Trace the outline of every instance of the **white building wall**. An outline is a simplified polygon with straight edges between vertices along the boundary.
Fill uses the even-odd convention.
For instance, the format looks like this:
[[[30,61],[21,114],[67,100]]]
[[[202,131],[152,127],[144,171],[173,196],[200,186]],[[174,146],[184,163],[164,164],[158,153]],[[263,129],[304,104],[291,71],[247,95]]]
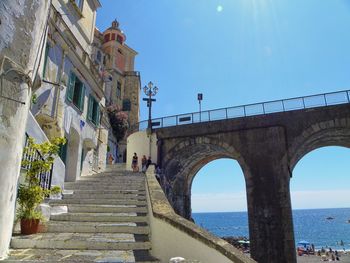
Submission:
[[[44,132],[42,130],[32,114],[29,111],[26,127],[26,132],[29,136],[34,138],[36,143],[42,143],[48,141],[48,139]],[[51,185],[55,185],[60,186],[63,190],[64,186],[65,170],[65,166],[61,159],[57,157],[54,162],[53,169],[52,180]]]
[[[3,78],[2,85],[2,95],[25,103],[24,105],[20,103],[3,98],[0,99],[0,183],[0,258],[6,257],[12,233],[17,186],[22,156],[26,122],[29,108],[29,103],[31,92],[31,88],[26,81],[15,82],[15,79],[4,72],[8,72],[8,69],[0,69]],[[44,40],[46,20],[48,15],[49,5],[49,0],[24,0],[20,1],[6,0],[2,0],[0,6],[0,15],[1,19],[0,30],[0,66],[3,62],[6,55],[6,61],[12,61],[12,66],[18,65],[16,73],[11,71],[20,78],[25,76],[32,81],[38,65],[37,57],[40,52]]]
[[[144,155],[148,158],[150,155],[153,163],[157,163],[157,138],[155,133],[151,134],[152,135],[147,135],[146,131],[142,131],[131,134],[127,139],[127,158],[126,169],[128,170],[132,170],[131,168],[132,158],[135,152],[138,156],[138,164],[141,171],[141,160],[143,155]]]

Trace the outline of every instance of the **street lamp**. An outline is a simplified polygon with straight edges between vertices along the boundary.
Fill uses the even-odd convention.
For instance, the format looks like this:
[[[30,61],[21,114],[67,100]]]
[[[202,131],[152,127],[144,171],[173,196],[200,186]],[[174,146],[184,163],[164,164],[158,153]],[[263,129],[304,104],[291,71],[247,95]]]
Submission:
[[[202,93],[198,93],[197,96],[197,98],[199,102],[199,119],[201,123],[201,102],[203,99],[203,94]]]
[[[152,85],[154,84],[150,81],[147,86],[144,86],[143,90],[146,96],[148,96],[148,98],[143,98],[143,101],[147,101],[147,106],[149,109],[148,124],[148,128],[150,132],[152,128],[151,110],[152,106],[152,102],[157,100],[151,98],[156,95],[158,91],[158,88],[155,86]]]

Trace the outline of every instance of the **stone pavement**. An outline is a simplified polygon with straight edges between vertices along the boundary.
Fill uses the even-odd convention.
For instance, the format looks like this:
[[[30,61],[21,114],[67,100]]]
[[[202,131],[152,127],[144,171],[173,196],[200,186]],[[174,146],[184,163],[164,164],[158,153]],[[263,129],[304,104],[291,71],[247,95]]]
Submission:
[[[50,205],[55,212],[47,223],[46,228],[47,232],[33,235],[14,235],[11,242],[11,250],[9,258],[2,262],[109,262],[146,263],[159,261],[150,255],[151,243],[149,239],[149,233],[148,216],[145,186],[145,178],[143,174],[126,172],[116,167],[97,175],[83,177],[75,183],[65,183],[65,188],[62,200],[51,200]]]

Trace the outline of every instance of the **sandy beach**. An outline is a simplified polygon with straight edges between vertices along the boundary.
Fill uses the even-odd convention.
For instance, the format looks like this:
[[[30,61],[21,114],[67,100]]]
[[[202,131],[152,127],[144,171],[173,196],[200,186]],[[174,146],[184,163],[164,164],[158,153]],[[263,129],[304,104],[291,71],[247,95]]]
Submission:
[[[308,255],[303,255],[305,256],[297,256],[297,262],[300,263],[305,263],[322,262],[328,262],[326,261],[322,261],[321,257],[320,256],[312,255],[306,256]],[[337,262],[350,263],[350,254],[349,252],[346,254],[341,254],[340,259],[340,261],[335,261]]]

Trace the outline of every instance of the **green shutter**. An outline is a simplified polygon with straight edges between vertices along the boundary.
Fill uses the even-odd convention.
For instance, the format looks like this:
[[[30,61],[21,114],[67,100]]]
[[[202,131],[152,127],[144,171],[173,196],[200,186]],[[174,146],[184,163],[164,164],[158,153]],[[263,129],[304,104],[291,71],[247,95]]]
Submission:
[[[67,140],[65,144],[61,145],[63,144],[60,145],[59,156],[65,165],[66,163],[67,149],[68,141],[66,137],[66,141]]]
[[[88,120],[92,121],[93,109],[93,103],[94,101],[92,96],[90,95],[89,94],[88,107],[88,111],[87,116]]]
[[[74,93],[75,79],[76,77],[74,73],[72,72],[71,71],[69,80],[68,84],[67,95],[67,100],[70,102],[72,102]]]
[[[84,111],[84,107],[85,91],[85,86],[82,84],[80,88],[80,92],[79,103],[79,108],[82,112]]]
[[[48,43],[46,45],[44,59],[43,71],[42,78],[45,79],[46,79],[45,76],[46,78],[45,74],[46,76],[46,71],[47,63],[49,55],[49,51],[50,47]]]
[[[99,126],[100,124],[100,108],[98,103],[95,104],[97,104],[96,107],[97,105],[96,116],[96,126]]]

